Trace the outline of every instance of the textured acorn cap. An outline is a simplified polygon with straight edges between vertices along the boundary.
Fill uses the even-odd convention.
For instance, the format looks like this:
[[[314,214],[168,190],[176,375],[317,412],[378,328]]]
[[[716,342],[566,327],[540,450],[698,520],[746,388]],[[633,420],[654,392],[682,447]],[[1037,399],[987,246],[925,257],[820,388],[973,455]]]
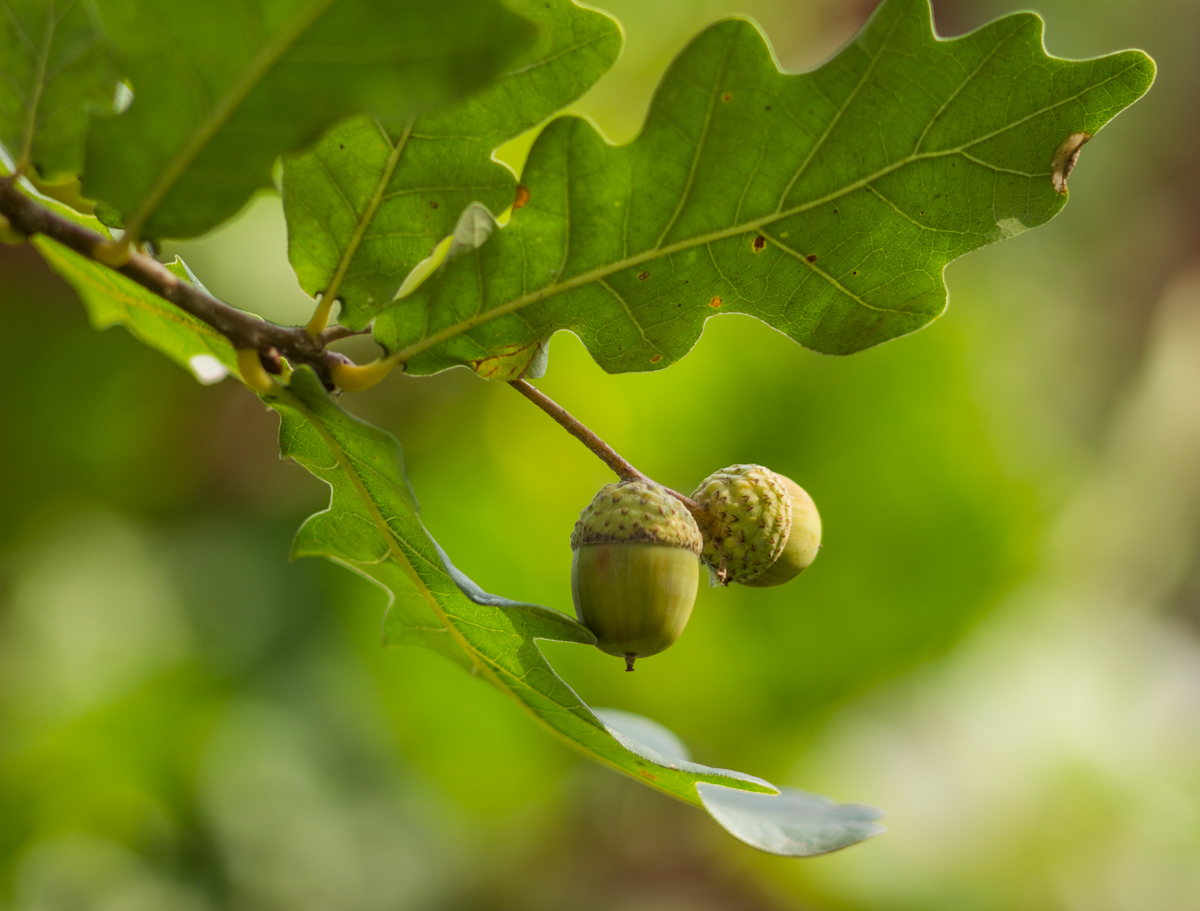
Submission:
[[[781,476],[761,465],[739,464],[715,472],[702,482],[691,497],[707,511],[708,518],[701,559],[709,567],[712,585],[749,582],[767,570],[784,551],[792,526],[791,498]]]
[[[683,548],[699,556],[704,541],[695,520],[682,503],[657,484],[644,481],[628,481],[607,485],[598,492],[592,501],[581,513],[570,540],[573,551],[585,545],[620,543],[644,543]]]

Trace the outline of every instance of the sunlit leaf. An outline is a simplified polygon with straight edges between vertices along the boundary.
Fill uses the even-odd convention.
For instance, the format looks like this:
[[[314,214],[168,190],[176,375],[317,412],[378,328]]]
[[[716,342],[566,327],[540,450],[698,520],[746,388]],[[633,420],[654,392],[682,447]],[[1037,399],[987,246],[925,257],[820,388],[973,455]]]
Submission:
[[[351,114],[368,110],[393,126],[479,87],[534,37],[530,25],[502,9],[497,0],[404,0],[212,0],[201,5],[130,0],[96,0],[105,31],[115,46],[133,86],[134,102],[122,116],[94,121],[89,132],[84,187],[86,195],[114,206],[135,236],[188,237],[200,234],[234,214],[256,190],[270,185],[272,164],[281,153],[299,148],[316,139],[322,129]]]
[[[342,301],[341,322],[359,329],[390,302],[409,272],[449,232],[467,205],[478,200],[497,213],[513,203],[517,184],[513,173],[490,157],[500,144],[541,122],[581,95],[614,62],[621,46],[620,26],[607,16],[575,6],[571,0],[511,0],[508,8],[537,24],[540,33],[536,45],[482,91],[459,104],[390,130],[375,119],[358,116],[330,130],[309,150],[285,158],[283,193],[289,228],[289,256],[303,288],[312,295],[331,294]]]
[[[533,718],[582,754],[695,806],[716,805],[715,817],[740,839],[768,850],[800,856],[842,847],[883,831],[877,824],[849,826],[847,820],[878,812],[850,804],[843,808],[822,798],[796,799],[758,778],[691,762],[677,737],[648,719],[606,709],[599,718],[551,668],[534,640],[545,639],[591,644],[595,637],[575,620],[556,611],[487,594],[456,569],[424,528],[404,470],[399,444],[393,437],[346,414],[335,405],[310,370],[301,367],[278,397],[266,399],[281,415],[280,443],[283,455],[294,459],[332,488],[330,508],[311,517],[300,530],[293,548],[293,556],[322,556],[346,566],[381,585],[393,598],[384,624],[388,642],[425,645],[444,654],[518,702]],[[724,794],[735,792],[760,796],[758,803],[732,802]],[[712,792],[697,790],[703,784],[714,786]],[[806,835],[781,837],[779,831]]]
[[[817,352],[848,354],[919,329],[941,314],[947,302],[942,270],[953,258],[1042,224],[1062,208],[1067,196],[1059,192],[1081,134],[1091,135],[1148,89],[1154,63],[1134,50],[1078,63],[1051,57],[1042,49],[1042,20],[1027,13],[1005,17],[961,38],[940,41],[933,33],[928,0],[887,0],[855,39],[829,63],[807,75],[782,74],[757,27],[742,19],[720,22],[700,34],[667,71],[638,139],[613,148],[584,119],[564,118],[552,122],[535,143],[521,180],[529,201],[476,252],[462,257],[378,318],[376,336],[411,373],[429,373],[457,364],[477,365],[502,352],[527,350],[564,328],[578,334],[605,371],[661,370],[681,357],[697,342],[707,317],[728,311],[752,314]],[[517,361],[502,378],[521,372]]]

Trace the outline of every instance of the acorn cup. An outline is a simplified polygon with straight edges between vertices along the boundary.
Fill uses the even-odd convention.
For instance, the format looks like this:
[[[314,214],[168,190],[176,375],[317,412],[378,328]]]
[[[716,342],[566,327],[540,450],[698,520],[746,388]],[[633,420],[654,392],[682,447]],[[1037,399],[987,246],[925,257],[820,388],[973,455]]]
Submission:
[[[635,659],[656,654],[674,644],[688,622],[698,589],[698,556],[704,543],[699,528],[687,509],[661,486],[647,481],[628,481],[604,486],[581,514],[572,535],[572,591],[577,618],[597,636],[597,646],[606,653],[626,658],[626,671],[633,671]]]
[[[753,587],[768,587],[785,583],[798,575],[812,563],[820,547],[821,521],[816,506],[806,491],[790,479],[760,465],[732,465],[714,473],[702,482],[692,496],[706,513],[701,559],[710,569],[710,583],[715,586],[736,582]]]

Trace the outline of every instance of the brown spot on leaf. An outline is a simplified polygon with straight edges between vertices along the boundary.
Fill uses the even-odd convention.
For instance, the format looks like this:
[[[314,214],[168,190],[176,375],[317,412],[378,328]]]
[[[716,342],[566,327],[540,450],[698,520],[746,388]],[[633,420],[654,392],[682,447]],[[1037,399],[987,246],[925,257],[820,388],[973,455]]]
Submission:
[[[730,102],[733,96],[731,92],[725,92],[722,96],[722,101],[726,103]]]
[[[1051,163],[1052,169],[1051,178],[1054,188],[1058,194],[1063,195],[1067,193],[1067,180],[1071,172],[1077,163],[1082,146],[1091,139],[1091,134],[1084,132],[1078,132],[1070,135],[1059,145],[1055,152]]]
[[[709,302],[709,306],[715,309],[721,307],[722,303],[723,303],[722,298],[718,296],[714,296]]]
[[[541,341],[537,340],[528,343],[500,346],[492,355],[466,362],[480,376],[485,379],[507,381],[518,379],[526,369],[537,354]]]
[[[643,282],[649,278],[649,271],[641,271],[637,276],[638,280]]]
[[[643,768],[639,770],[639,774],[648,779],[652,781],[657,781],[657,776]],[[632,667],[628,668],[632,670]]]
[[[515,198],[512,207],[515,210],[522,208],[530,202],[531,194],[529,189],[523,185],[519,185],[517,189]]]
[[[811,254],[804,257],[808,263],[815,263],[818,258],[816,254]]]
[[[432,200],[428,203],[430,208],[435,210],[439,208],[438,202]]]
[[[760,252],[765,248],[767,241],[763,235],[758,234],[752,242],[752,246],[755,253]]]
[[[656,354],[650,358],[650,363],[658,363],[662,358],[662,354]]]

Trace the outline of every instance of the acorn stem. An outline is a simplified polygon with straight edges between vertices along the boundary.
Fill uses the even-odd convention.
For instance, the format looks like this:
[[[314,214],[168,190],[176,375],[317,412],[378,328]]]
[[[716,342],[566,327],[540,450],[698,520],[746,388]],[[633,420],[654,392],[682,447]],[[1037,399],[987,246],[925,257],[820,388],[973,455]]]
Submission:
[[[582,421],[526,379],[511,379],[508,384],[553,418],[561,426],[590,450],[623,481],[648,481],[659,482],[639,471],[615,449],[583,425]],[[664,486],[658,485],[684,505],[703,529],[709,520],[707,510],[691,498]]]
[[[634,663],[637,657],[637,655],[633,653],[626,653],[624,657],[626,662],[626,672],[634,672]]]
[[[647,481],[651,480],[620,455],[608,444],[563,408],[526,380],[519,379],[509,382],[511,386],[544,411],[565,429],[579,440],[624,481],[642,480]]]
[[[563,408],[526,380],[508,381],[511,386],[545,412],[591,451],[623,481],[642,480],[657,483],[633,466],[601,438]],[[706,510],[693,500],[674,490],[664,487],[667,493],[679,500],[693,515],[703,529],[710,520]],[[627,669],[632,670],[631,662]]]

